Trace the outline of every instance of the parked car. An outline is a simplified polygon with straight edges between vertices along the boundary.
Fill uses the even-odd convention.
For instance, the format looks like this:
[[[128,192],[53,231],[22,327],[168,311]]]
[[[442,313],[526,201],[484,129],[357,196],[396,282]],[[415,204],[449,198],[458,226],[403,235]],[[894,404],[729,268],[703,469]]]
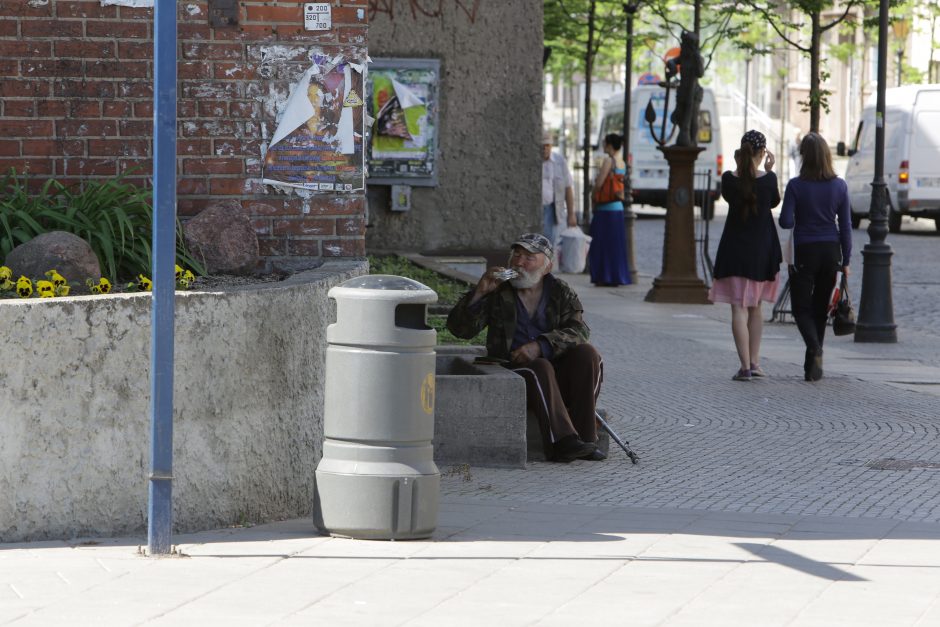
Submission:
[[[886,89],[884,172],[888,194],[888,225],[891,233],[900,232],[902,215],[935,220],[936,229],[940,230],[940,84],[904,86]],[[849,157],[845,175],[851,202],[853,227],[858,228],[860,220],[868,217],[870,209],[875,156],[875,103],[873,99],[863,110],[862,117],[853,145],[847,152]]]
[[[666,207],[669,172],[668,164],[663,154],[658,148],[645,116],[647,104],[652,103],[657,116],[652,128],[658,135],[661,131],[664,114],[671,116],[675,106],[675,92],[670,93],[669,112],[664,112],[665,88],[655,85],[638,85],[631,90],[631,117],[633,122],[630,131],[630,144],[628,154],[628,162],[631,167],[632,203]],[[720,196],[720,183],[723,165],[720,122],[713,91],[705,86],[698,119],[698,145],[705,149],[699,156],[695,164],[695,205],[701,206],[704,192],[708,192],[713,200]],[[603,146],[603,137],[610,133],[623,134],[623,108],[625,95],[622,91],[612,95],[604,104],[597,146]],[[674,143],[677,130],[673,131],[673,123],[667,117],[666,124],[666,133],[672,137],[666,144]]]

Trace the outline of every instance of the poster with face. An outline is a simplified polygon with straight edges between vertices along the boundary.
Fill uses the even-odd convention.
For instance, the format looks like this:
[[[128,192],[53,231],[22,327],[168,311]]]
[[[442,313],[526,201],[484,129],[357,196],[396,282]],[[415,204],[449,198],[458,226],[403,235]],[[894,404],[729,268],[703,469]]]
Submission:
[[[338,55],[332,58],[316,53],[311,56],[312,64],[293,88],[264,157],[263,183],[327,192],[353,192],[364,190],[364,122],[363,77],[365,66]]]

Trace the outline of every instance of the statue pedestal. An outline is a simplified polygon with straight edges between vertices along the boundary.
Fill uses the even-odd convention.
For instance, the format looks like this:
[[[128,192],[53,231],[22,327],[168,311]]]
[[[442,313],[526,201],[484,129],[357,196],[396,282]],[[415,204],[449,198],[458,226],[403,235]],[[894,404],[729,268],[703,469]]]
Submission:
[[[644,299],[649,302],[695,304],[709,304],[706,285],[697,275],[696,266],[694,225],[694,164],[698,154],[705,148],[680,146],[660,147],[666,158],[670,169],[665,229],[662,273],[654,279],[652,288]]]

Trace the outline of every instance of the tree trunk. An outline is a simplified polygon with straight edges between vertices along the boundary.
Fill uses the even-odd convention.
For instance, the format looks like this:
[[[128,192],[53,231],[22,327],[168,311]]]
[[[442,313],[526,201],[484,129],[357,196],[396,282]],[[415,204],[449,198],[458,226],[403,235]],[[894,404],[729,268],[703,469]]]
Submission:
[[[596,0],[591,0],[589,5],[588,24],[588,38],[585,59],[585,74],[584,78],[585,84],[584,107],[584,136],[582,150],[582,197],[583,223],[589,226],[591,213],[591,87],[593,76],[593,67],[595,54],[594,43],[596,8]]]
[[[820,12],[816,10],[811,13],[811,38],[810,61],[811,65],[810,74],[811,81],[809,98],[810,104],[810,132],[819,133],[821,99],[820,80],[820,59],[821,37]]]

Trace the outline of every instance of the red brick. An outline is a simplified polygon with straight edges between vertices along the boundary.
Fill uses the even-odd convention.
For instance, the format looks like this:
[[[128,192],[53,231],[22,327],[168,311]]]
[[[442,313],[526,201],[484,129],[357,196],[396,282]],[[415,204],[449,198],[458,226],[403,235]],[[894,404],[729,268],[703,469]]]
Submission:
[[[197,101],[191,100],[178,100],[178,118],[182,119],[187,118],[193,118],[197,117],[197,106],[196,108]]]
[[[46,41],[0,41],[0,58],[40,58],[52,56],[52,42]]]
[[[365,202],[363,196],[336,196],[316,197],[314,202],[311,205],[311,213],[322,216],[329,215],[336,216],[363,215],[365,212]]]
[[[189,43],[182,46],[183,53],[182,58],[186,59],[209,60],[234,60],[244,58],[244,48],[241,44],[203,43]]]
[[[259,239],[259,252],[262,257],[273,257],[282,256],[287,253],[287,240],[271,238],[263,238],[263,237]]]
[[[246,193],[251,193],[251,182],[240,177],[238,178],[214,178],[210,179],[210,190],[213,195],[242,195]]]
[[[29,77],[82,77],[84,70],[82,60],[74,59],[50,59],[28,60],[22,60],[22,75]]]
[[[73,100],[68,102],[68,116],[73,119],[92,118],[96,118],[100,117],[101,111],[101,105],[99,101],[95,100]]]
[[[192,40],[203,41],[212,39],[213,32],[206,20],[198,23],[178,23],[178,40],[184,42]],[[228,39],[228,37],[219,37],[219,30],[215,34],[215,39]]]
[[[201,101],[197,102],[197,115],[202,118],[217,118],[228,117],[229,104],[224,101],[218,100],[213,100],[209,101]]]
[[[251,199],[242,201],[242,205],[246,212],[250,216],[270,216],[295,215],[300,212],[299,208],[296,208],[287,203],[285,199],[273,199],[257,200]]]
[[[87,98],[110,99],[115,98],[115,83],[104,81],[89,81],[68,79],[70,80],[55,81],[53,84],[53,93],[55,97],[74,98]]]
[[[51,137],[53,132],[53,124],[51,120],[18,120],[0,119],[0,137],[10,138],[15,137]]]
[[[368,40],[367,30],[363,28],[344,26],[337,29],[337,39],[340,44],[347,44],[366,45]]]
[[[41,158],[30,159],[26,158],[0,158],[0,172],[6,173],[13,169],[18,173],[23,173],[27,172],[31,175],[49,175],[53,173],[52,160]]]
[[[362,217],[356,216],[358,217],[340,218],[336,220],[336,234],[342,236],[346,235],[361,236],[365,235],[365,223]]]
[[[119,125],[120,135],[124,137],[148,137],[153,135],[154,124],[152,120],[120,120]]]
[[[45,5],[32,6],[25,0],[0,0],[0,16],[33,17],[48,17],[52,15],[52,2]]]
[[[186,120],[181,123],[181,137],[212,137],[235,136],[239,134],[239,128],[237,123],[227,120],[221,119],[205,120],[198,119],[194,120]]]
[[[0,37],[17,37],[17,28],[18,22],[14,20],[10,19],[0,19]]]
[[[203,198],[180,198],[177,203],[177,213],[181,216],[195,216],[206,208],[211,201],[211,199]]]
[[[321,240],[317,239],[288,239],[287,244],[287,248],[289,256],[295,256],[320,257],[320,246]]]
[[[368,23],[368,13],[364,8],[342,7],[332,7],[332,22],[334,25],[339,24],[357,24],[364,25]]]
[[[218,139],[213,141],[213,155],[218,156],[250,156],[260,158],[262,141],[258,140]]]
[[[88,143],[88,151],[90,156],[131,156],[135,157],[148,155],[150,151],[148,141],[123,139],[118,140],[106,139],[91,139]]]
[[[263,236],[271,235],[272,226],[271,225],[271,220],[263,218],[255,218],[250,220],[251,223],[256,235]]]
[[[153,43],[149,41],[144,42],[132,41],[120,41],[118,44],[118,57],[124,59],[154,59]]]
[[[132,104],[126,101],[106,101],[102,103],[102,117],[108,117],[127,118],[132,115]]]
[[[19,74],[19,61],[15,59],[0,59],[0,76],[9,77],[17,77]]]
[[[87,152],[86,149],[86,145],[84,140],[69,140],[57,139],[57,141],[61,155],[66,157],[71,156],[85,156]]]
[[[292,42],[295,41],[301,41],[310,44],[323,44],[327,45],[337,43],[337,35],[335,30],[314,32],[316,31],[307,31],[301,26],[279,26],[277,30],[279,40]]]
[[[153,171],[153,163],[151,159],[122,159],[124,158],[118,160],[118,169],[120,173],[130,173],[133,175],[144,175],[147,177],[151,176]]]
[[[22,20],[20,23],[20,30],[22,38],[81,38],[83,34],[82,23],[78,21],[50,20]]]
[[[71,120],[65,119],[56,121],[56,136],[61,138],[80,137],[96,137],[117,136],[117,125],[115,120]]]
[[[183,159],[183,174],[242,174],[242,160],[233,158],[204,158],[200,159]]]
[[[303,7],[299,4],[296,6],[278,6],[256,5],[249,5],[245,7],[246,22],[260,22],[264,23],[279,22],[294,24],[303,24]]]
[[[260,103],[256,101],[244,101],[240,102],[233,102],[229,103],[229,109],[231,117],[236,118],[258,118],[260,115]]]
[[[272,26],[262,25],[243,25],[236,29],[219,29],[214,31],[214,38],[219,41],[226,40],[236,40],[249,41],[253,43],[273,41],[276,40],[276,35]]]
[[[3,116],[8,118],[11,117],[34,117],[36,112],[35,103],[31,100],[5,100],[3,108]]]
[[[154,12],[152,8],[145,8],[125,7],[121,6],[119,16],[123,20],[141,20],[152,21],[154,16]]]
[[[145,61],[138,61],[116,60],[114,61],[87,61],[86,64],[85,76],[92,78],[116,78],[125,79],[142,78],[150,78],[150,63]]]
[[[141,118],[153,118],[153,105],[152,101],[146,101],[144,102],[137,102],[133,103],[134,117]]]
[[[129,81],[116,83],[117,90],[116,95],[123,98],[144,98],[153,99],[153,86],[152,81],[142,80],[140,81]]]
[[[201,82],[182,81],[179,93],[179,98],[194,99],[223,99],[228,100],[241,98],[241,84],[235,81],[215,82],[199,81]]]
[[[20,142],[15,140],[0,140],[0,156],[20,156]]]
[[[201,2],[192,2],[180,3],[177,12],[177,18],[178,22],[193,21],[208,22],[208,9],[207,2],[203,1]]]
[[[146,39],[150,37],[150,31],[149,24],[144,22],[100,21],[94,21],[90,20],[86,22],[85,33],[86,37],[93,38],[130,39]]]
[[[209,193],[208,180],[204,177],[185,177],[178,180],[177,187],[177,191],[178,195],[206,195]]]
[[[187,139],[178,139],[177,146],[177,154],[181,156],[205,156],[211,154],[211,140]]]
[[[326,240],[322,241],[323,257],[360,257],[365,255],[365,242],[363,238],[356,239]]]
[[[55,56],[59,58],[67,57],[93,59],[108,59],[116,57],[116,47],[114,42],[108,41],[93,41],[84,40],[80,41],[55,41]]]
[[[56,13],[59,18],[110,18],[112,19],[117,17],[117,6],[101,6],[100,0],[83,1],[56,2]]]
[[[25,156],[59,156],[61,152],[61,147],[60,142],[50,139],[43,139],[39,140],[23,140],[22,145],[22,154]]]
[[[60,100],[42,100],[37,103],[38,113],[38,117],[53,117],[60,118],[68,115],[68,106],[66,101]]]
[[[315,218],[305,217],[300,217],[275,220],[273,226],[273,235],[278,236],[331,236],[335,235],[335,221],[331,219]]]
[[[223,62],[214,64],[214,78],[219,79],[254,80],[259,78],[256,64],[244,63]]]
[[[209,63],[201,61],[178,62],[177,74],[179,79],[208,79],[212,77],[212,69]]]
[[[69,176],[114,176],[118,173],[116,160],[112,159],[77,159],[73,158],[63,160],[63,169],[62,174]]]

